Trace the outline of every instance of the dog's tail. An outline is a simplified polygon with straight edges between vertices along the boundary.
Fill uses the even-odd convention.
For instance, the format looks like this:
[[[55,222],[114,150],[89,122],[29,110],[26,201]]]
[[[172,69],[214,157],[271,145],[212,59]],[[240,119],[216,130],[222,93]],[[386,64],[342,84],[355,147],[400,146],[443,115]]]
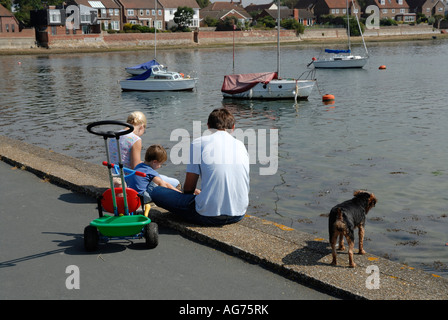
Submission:
[[[336,217],[335,226],[338,231],[343,232],[345,230],[346,226],[343,218],[342,211],[340,208],[337,208],[337,213]]]

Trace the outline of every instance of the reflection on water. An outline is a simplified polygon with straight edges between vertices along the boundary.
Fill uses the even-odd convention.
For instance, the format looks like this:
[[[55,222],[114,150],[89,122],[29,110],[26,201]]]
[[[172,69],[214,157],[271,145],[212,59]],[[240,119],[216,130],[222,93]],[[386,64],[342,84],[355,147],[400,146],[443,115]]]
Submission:
[[[200,120],[205,131],[207,115],[216,107],[225,107],[233,111],[240,129],[267,130],[266,144],[270,144],[270,129],[278,129],[278,170],[275,175],[265,176],[259,174],[259,169],[268,165],[259,161],[251,167],[251,188],[249,213],[327,238],[327,214],[332,206],[350,198],[355,189],[364,188],[374,192],[379,203],[369,214],[366,229],[366,246],[367,251],[443,275],[448,275],[447,200],[447,145],[445,141],[448,134],[446,104],[440,100],[446,95],[446,77],[448,67],[444,53],[448,50],[447,42],[438,40],[412,43],[370,45],[371,60],[363,70],[318,70],[316,74],[319,86],[308,100],[295,104],[290,101],[241,101],[223,100],[220,91],[224,74],[232,73],[232,48],[159,51],[158,59],[171,69],[188,74],[196,74],[200,79],[195,92],[173,93],[151,93],[121,92],[117,81],[127,76],[124,67],[150,60],[153,52],[78,54],[29,56],[3,56],[0,65],[1,78],[0,134],[99,164],[105,158],[103,140],[87,133],[85,127],[90,122],[105,119],[125,120],[129,112],[140,109],[148,116],[149,128],[143,137],[144,146],[159,142],[169,150],[180,141],[170,141],[171,131],[181,127],[192,133],[194,121]],[[237,48],[235,66],[238,73],[276,70],[275,49],[264,47],[258,48]],[[282,49],[282,73],[284,77],[301,75],[310,59],[322,48],[287,46]],[[169,162],[162,169],[163,173],[184,179],[185,165],[176,166]],[[320,96],[327,93],[335,95],[335,104],[324,105]],[[387,65],[387,70],[378,70],[379,65]]]

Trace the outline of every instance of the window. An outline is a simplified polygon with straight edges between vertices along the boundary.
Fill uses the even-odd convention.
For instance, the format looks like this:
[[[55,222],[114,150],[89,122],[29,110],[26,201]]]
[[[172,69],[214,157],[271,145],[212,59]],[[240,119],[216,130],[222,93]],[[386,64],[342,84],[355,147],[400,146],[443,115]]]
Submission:
[[[101,9],[101,17],[106,17],[107,16],[107,12],[106,9]]]
[[[403,0],[398,0],[398,4],[401,5],[403,5]]]
[[[158,15],[161,16],[162,14],[162,10],[158,10]]]
[[[331,12],[333,14],[335,14],[335,9],[332,9]]]
[[[336,14],[339,14],[339,9],[336,9]]]
[[[113,9],[109,9],[109,16],[112,16],[113,14]],[[104,10],[106,9],[101,9]]]
[[[156,14],[155,10],[153,8],[152,10],[152,15],[155,16]]]
[[[405,13],[405,9],[400,9],[400,13]]]
[[[380,3],[381,5],[385,5],[385,0],[381,0]]]
[[[50,22],[51,23],[61,23],[61,14],[59,10],[49,10]]]
[[[146,11],[146,15],[150,16],[148,15],[150,15],[150,10],[148,8]]]
[[[128,9],[127,11],[127,15],[130,16],[134,16],[134,10],[132,9]]]
[[[81,14],[81,23],[89,23],[91,22],[91,18],[90,14]]]
[[[140,11],[140,16],[143,16],[144,15],[144,11],[142,8]]]
[[[119,30],[120,28],[119,21],[111,21],[111,28],[114,30]]]
[[[114,9],[115,16],[119,16],[119,9]]]

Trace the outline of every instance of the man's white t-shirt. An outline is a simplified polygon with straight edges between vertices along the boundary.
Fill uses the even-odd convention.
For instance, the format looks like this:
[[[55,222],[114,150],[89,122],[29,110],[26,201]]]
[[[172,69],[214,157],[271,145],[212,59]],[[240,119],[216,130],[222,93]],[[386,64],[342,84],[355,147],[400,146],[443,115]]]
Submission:
[[[196,211],[203,216],[219,216],[223,215],[232,216],[239,216],[244,215],[247,209],[249,201],[249,158],[248,153],[243,143],[227,132],[219,130],[212,134],[203,136],[193,141],[190,148],[190,162],[187,166],[187,172],[198,174],[201,178],[201,193],[195,197],[196,207]]]

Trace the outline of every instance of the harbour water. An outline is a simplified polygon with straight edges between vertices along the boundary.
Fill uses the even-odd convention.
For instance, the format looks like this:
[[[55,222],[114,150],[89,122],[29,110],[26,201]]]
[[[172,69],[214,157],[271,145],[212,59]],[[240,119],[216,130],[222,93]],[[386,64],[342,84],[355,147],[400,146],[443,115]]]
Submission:
[[[446,56],[448,41],[435,39],[427,41],[369,44],[370,60],[365,68],[358,70],[316,70],[318,85],[307,101],[241,101],[223,100],[220,90],[224,74],[233,73],[232,48],[159,50],[156,58],[171,69],[200,77],[194,92],[168,93],[150,93],[122,92],[117,81],[126,77],[125,67],[153,59],[153,51],[44,55],[16,55],[0,57],[0,134],[90,162],[100,164],[105,158],[103,139],[86,132],[86,125],[93,121],[111,119],[124,121],[131,111],[140,110],[147,114],[149,127],[143,138],[144,148],[155,143],[163,144],[169,152],[180,143],[180,137],[171,135],[175,129],[186,129],[193,138],[193,121],[201,121],[202,130],[206,129],[207,115],[216,107],[227,107],[235,114],[238,128],[267,133],[266,146],[273,140],[273,128],[278,132],[278,167],[272,175],[260,175],[260,169],[274,164],[257,157],[251,167],[250,214],[328,239],[327,215],[332,206],[350,198],[355,189],[366,189],[375,193],[378,199],[377,206],[368,214],[365,247],[368,252],[426,270],[437,275],[448,276],[448,149],[446,141],[448,136],[447,85],[448,64]],[[235,52],[235,69],[236,73],[276,71],[276,49],[267,47],[238,47]],[[306,71],[306,64],[324,48],[318,46],[287,45],[282,47],[280,76],[295,77]],[[168,161],[160,172],[184,180],[185,165]],[[321,96],[327,93],[335,95],[335,104],[324,105]],[[379,65],[386,65],[387,70],[378,70]]]

